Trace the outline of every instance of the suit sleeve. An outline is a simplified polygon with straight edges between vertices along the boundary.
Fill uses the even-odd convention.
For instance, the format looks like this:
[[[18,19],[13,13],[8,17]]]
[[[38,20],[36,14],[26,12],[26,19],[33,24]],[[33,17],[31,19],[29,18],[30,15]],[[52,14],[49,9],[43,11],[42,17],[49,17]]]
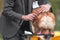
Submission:
[[[50,4],[51,6],[51,3],[47,0],[38,0],[38,4],[40,5],[45,4]]]
[[[13,8],[15,0],[4,0],[4,6],[3,13],[2,13],[5,17],[10,19],[15,22],[19,22],[21,20],[22,14],[16,13],[17,12],[13,11]]]

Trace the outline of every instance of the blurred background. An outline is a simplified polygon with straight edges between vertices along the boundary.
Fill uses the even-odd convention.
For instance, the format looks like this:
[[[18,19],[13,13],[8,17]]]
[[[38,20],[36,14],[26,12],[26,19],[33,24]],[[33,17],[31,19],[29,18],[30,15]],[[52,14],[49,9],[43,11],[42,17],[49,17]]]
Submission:
[[[58,31],[59,35],[60,33],[59,34],[60,28],[60,0],[47,0],[51,2],[52,6],[53,13],[55,14],[56,18],[56,26],[54,31]],[[3,0],[0,0],[0,17],[1,15],[1,14],[3,10]],[[2,40],[2,37],[0,33],[0,40]]]

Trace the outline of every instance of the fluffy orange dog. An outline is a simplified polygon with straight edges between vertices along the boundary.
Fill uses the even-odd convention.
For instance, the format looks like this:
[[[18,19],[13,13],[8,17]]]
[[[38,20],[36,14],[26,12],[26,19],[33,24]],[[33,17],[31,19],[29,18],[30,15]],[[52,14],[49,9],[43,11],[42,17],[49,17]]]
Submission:
[[[32,22],[33,25],[32,26],[33,33],[38,34],[51,34],[54,29],[55,25],[55,17],[53,13],[48,11],[48,12],[41,13],[41,12],[37,10],[41,10],[41,8],[37,8],[32,11],[34,15],[35,13],[37,16],[36,17]]]

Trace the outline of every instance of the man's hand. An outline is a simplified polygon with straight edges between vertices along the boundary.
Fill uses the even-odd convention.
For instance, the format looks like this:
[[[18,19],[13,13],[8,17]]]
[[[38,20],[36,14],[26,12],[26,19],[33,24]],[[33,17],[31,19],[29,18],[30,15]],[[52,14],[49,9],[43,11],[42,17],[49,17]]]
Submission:
[[[45,5],[41,5],[40,7],[33,10],[32,13],[38,14],[42,12],[42,13],[45,12],[49,11],[51,7],[51,5],[49,4],[43,4]]]
[[[34,21],[32,20],[36,17],[35,16],[32,12],[31,14],[25,15],[22,16],[22,19],[26,21]]]
[[[44,4],[46,5],[41,5],[41,10],[42,12],[46,12],[50,10],[51,6],[50,4]]]

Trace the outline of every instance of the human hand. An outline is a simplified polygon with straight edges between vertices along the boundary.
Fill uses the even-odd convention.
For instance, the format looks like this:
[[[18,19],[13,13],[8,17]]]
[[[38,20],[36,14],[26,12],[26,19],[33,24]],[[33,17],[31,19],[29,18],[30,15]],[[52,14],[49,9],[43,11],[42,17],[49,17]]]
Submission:
[[[40,12],[46,12],[50,10],[51,6],[50,4],[44,4],[46,5],[41,5],[41,9],[42,11]]]
[[[32,12],[31,14],[25,15],[22,16],[22,19],[26,21],[34,21],[32,20],[36,17],[35,16]]]
[[[43,5],[41,5],[41,6],[33,10],[32,13],[38,14],[42,12],[42,13],[45,12],[49,11],[51,7],[51,5],[47,4]]]

